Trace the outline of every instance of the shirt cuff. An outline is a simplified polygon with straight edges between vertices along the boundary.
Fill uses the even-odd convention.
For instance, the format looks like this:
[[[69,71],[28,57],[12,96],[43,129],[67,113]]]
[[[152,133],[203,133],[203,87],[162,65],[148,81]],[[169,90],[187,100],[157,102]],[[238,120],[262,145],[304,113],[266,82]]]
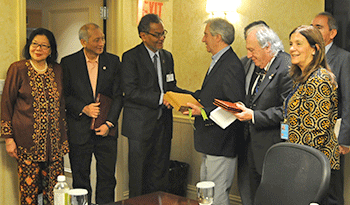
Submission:
[[[254,112],[253,110],[252,119],[252,123],[255,124],[254,116]]]
[[[162,105],[163,103],[163,99],[164,93],[161,93],[159,101],[159,105]]]

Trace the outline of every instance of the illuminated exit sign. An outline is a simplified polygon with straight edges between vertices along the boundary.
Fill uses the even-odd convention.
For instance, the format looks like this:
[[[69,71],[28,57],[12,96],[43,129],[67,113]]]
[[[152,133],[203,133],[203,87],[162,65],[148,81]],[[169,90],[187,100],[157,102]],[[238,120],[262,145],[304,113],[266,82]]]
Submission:
[[[164,2],[151,1],[143,0],[139,0],[138,3],[138,13],[137,11],[138,16],[137,21],[139,22],[144,15],[149,14],[151,13],[156,14],[161,18],[162,10],[164,4],[162,3]]]

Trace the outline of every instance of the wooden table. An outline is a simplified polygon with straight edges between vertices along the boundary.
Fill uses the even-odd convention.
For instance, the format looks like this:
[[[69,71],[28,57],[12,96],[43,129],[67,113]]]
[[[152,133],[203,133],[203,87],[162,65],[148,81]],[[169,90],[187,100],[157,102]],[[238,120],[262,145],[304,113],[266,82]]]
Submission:
[[[124,200],[112,203],[105,205],[198,205],[198,202],[195,200],[172,194],[163,192],[155,192],[153,193],[135,197]]]

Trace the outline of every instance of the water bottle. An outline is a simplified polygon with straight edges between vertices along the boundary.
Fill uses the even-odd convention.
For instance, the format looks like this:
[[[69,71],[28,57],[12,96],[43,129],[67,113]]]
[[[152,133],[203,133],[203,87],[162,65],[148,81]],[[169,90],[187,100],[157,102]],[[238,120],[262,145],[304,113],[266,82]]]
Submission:
[[[69,205],[69,199],[68,195],[69,187],[67,183],[66,182],[66,177],[63,175],[59,175],[57,179],[58,182],[57,183],[54,188],[53,193],[54,191],[54,205]]]

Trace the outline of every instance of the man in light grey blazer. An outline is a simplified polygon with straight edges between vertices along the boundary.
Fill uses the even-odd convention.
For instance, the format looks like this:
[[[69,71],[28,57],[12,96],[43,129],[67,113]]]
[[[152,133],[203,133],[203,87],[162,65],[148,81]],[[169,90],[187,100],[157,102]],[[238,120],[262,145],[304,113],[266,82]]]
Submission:
[[[266,152],[272,145],[282,141],[280,137],[280,123],[283,119],[283,109],[282,107],[284,100],[292,88],[292,81],[289,75],[289,70],[291,63],[289,54],[285,53],[282,43],[276,33],[266,26],[259,24],[249,28],[246,32],[246,39],[247,57],[242,62],[245,68],[246,80],[245,89],[246,87],[246,95],[245,106],[239,106],[244,111],[234,115],[241,121],[246,122],[245,141],[245,149],[238,155],[238,183],[243,204],[253,204],[256,191],[260,183],[262,171],[263,160]]]
[[[335,173],[335,174],[331,176],[331,183],[336,184],[336,189],[332,191],[334,201],[328,203],[333,204],[344,204],[343,189],[344,168],[345,164],[344,155],[349,153],[350,139],[350,82],[349,84],[350,76],[350,53],[344,49],[340,48],[333,44],[333,40],[337,34],[337,24],[335,19],[330,13],[326,12],[319,13],[313,20],[311,24],[315,27],[320,31],[324,39],[326,47],[326,51],[327,63],[329,64],[332,71],[335,74],[338,85],[338,97],[339,101],[338,112],[338,119],[342,118],[341,119],[340,129],[338,139],[341,164],[339,173]]]

